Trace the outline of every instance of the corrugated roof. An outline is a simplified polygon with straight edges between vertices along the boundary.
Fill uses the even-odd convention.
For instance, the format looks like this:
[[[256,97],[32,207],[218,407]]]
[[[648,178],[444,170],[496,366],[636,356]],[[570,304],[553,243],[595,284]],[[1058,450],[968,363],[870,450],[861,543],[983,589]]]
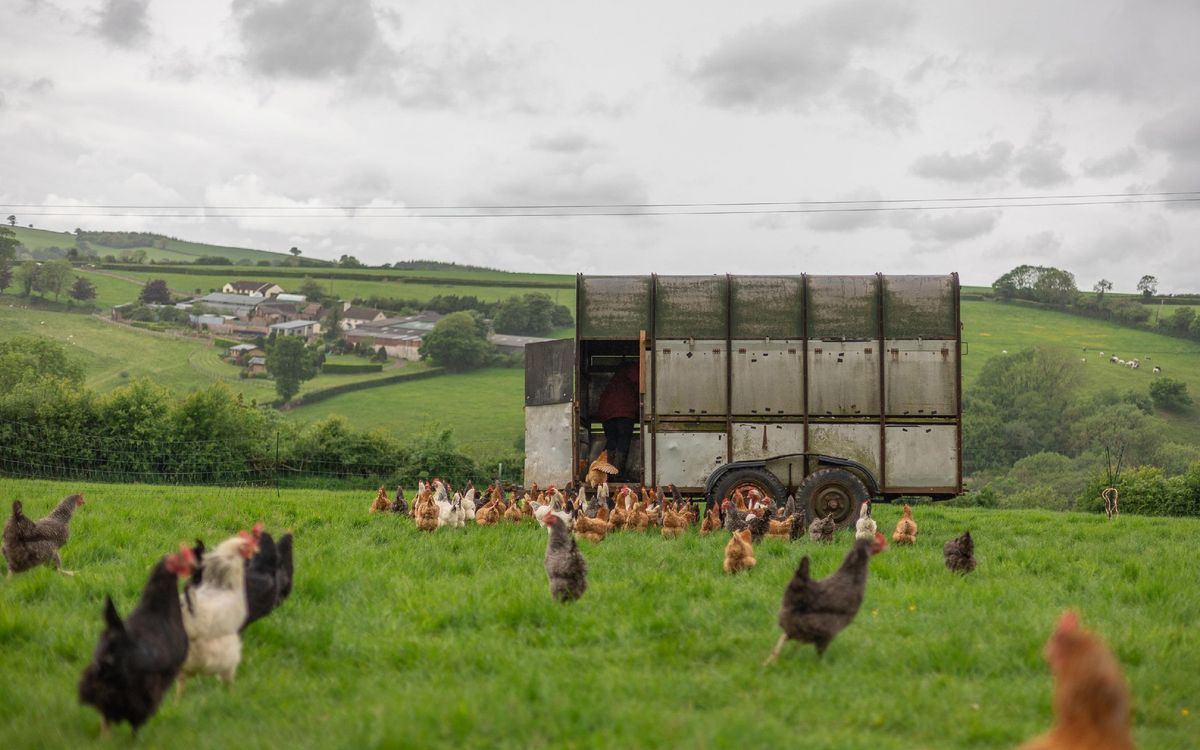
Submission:
[[[226,304],[249,307],[256,306],[267,298],[261,295],[247,295],[217,292],[203,296],[194,302]]]
[[[270,328],[276,330],[288,330],[301,328],[309,326],[315,325],[317,321],[307,320],[295,320],[286,322],[278,323],[271,325]]]

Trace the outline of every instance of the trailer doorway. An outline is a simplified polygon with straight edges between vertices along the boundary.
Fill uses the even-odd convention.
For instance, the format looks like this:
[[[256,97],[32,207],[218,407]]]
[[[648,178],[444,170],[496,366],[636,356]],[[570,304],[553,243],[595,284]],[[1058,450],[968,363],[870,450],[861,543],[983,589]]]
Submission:
[[[641,340],[596,340],[579,342],[579,373],[578,428],[577,442],[580,459],[575,478],[582,479],[592,461],[608,448],[604,427],[597,412],[601,397],[617,372],[630,364],[639,368],[639,384],[645,382]],[[616,482],[642,483],[644,476],[643,445],[644,433],[642,416],[643,406],[639,397],[638,417],[633,425],[633,434],[622,472]]]

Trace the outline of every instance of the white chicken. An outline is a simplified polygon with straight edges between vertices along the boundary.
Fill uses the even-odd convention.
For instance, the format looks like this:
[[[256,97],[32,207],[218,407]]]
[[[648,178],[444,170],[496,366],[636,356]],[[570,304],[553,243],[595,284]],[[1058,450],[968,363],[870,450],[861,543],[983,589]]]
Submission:
[[[464,522],[474,520],[477,508],[476,501],[477,492],[474,486],[469,484],[467,492],[464,494],[461,505]]]
[[[244,582],[245,565],[257,550],[257,544],[250,532],[242,531],[203,555],[199,570],[201,581],[197,587],[186,587],[180,598],[184,625],[189,641],[187,657],[178,676],[177,694],[181,695],[187,678],[197,674],[217,674],[227,685],[232,683],[240,661],[242,643],[239,631],[247,616],[247,600]]]
[[[870,516],[870,502],[863,502],[860,512],[860,516],[856,524],[855,539],[874,539],[877,529],[876,523]]]

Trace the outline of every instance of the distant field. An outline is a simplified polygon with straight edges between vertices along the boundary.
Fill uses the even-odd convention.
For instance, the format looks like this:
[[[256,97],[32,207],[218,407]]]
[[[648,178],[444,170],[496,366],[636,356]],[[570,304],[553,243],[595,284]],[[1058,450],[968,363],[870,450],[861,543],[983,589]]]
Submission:
[[[783,591],[802,555],[811,555],[813,576],[825,577],[839,565],[852,535],[842,530],[831,545],[767,540],[755,547],[757,568],[734,578],[720,572],[727,532],[665,541],[656,533],[617,532],[599,545],[580,542],[589,567],[589,591],[567,607],[549,599],[543,568],[547,533],[531,523],[419,532],[408,517],[366,514],[374,488],[338,492],[207,487],[174,487],[0,480],[0,497],[24,499],[28,513],[42,514],[67,493],[84,492],[62,560],[79,574],[69,579],[42,567],[0,585],[0,748],[352,747],[357,748],[811,748],[815,750],[1007,750],[1050,726],[1052,681],[1041,650],[1060,613],[1070,607],[1109,643],[1131,687],[1135,741],[1146,750],[1193,749],[1200,734],[1196,675],[1200,673],[1200,591],[1188,581],[1200,520],[1032,512],[917,505],[918,545],[888,549],[871,561],[862,609],[820,660],[810,647],[788,644],[777,664],[761,666],[779,634],[776,617]],[[79,675],[93,657],[106,593],[127,614],[156,559],[198,536],[212,544],[256,522],[295,532],[295,589],[283,606],[247,629],[236,683],[230,691],[209,676],[193,679],[180,703],[170,696],[133,744],[125,726],[101,741],[98,714],[75,698]],[[943,567],[941,544],[967,527],[974,532],[979,569],[965,578]],[[875,516],[889,531],[901,513],[896,506],[879,506]]]
[[[274,252],[252,249],[213,245],[176,240],[167,240],[165,249],[148,246],[125,248],[113,248],[93,243],[91,247],[99,257],[109,254],[119,257],[122,252],[129,250],[144,250],[148,260],[190,262],[201,256],[218,256],[227,257],[232,261],[245,260],[256,262],[260,260],[280,261],[292,257],[285,252]],[[71,233],[18,227],[11,228],[21,243],[32,249],[51,247],[69,248],[75,246],[75,236]]]

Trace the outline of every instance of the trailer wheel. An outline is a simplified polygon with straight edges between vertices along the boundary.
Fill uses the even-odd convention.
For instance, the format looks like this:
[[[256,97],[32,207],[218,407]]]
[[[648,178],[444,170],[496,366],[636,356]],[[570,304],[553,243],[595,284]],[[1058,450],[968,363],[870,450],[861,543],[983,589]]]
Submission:
[[[711,502],[718,502],[727,497],[731,497],[735,491],[740,489],[744,495],[752,488],[757,490],[763,497],[771,497],[781,506],[786,500],[786,490],[780,481],[772,474],[764,469],[744,468],[731,470],[722,477],[714,487],[712,497],[709,498]]]
[[[869,499],[870,495],[865,485],[860,478],[848,470],[837,468],[824,468],[816,471],[806,477],[800,485],[796,497],[798,504],[807,509],[808,518],[813,520],[831,515],[838,528],[845,527],[856,520],[863,502]]]

